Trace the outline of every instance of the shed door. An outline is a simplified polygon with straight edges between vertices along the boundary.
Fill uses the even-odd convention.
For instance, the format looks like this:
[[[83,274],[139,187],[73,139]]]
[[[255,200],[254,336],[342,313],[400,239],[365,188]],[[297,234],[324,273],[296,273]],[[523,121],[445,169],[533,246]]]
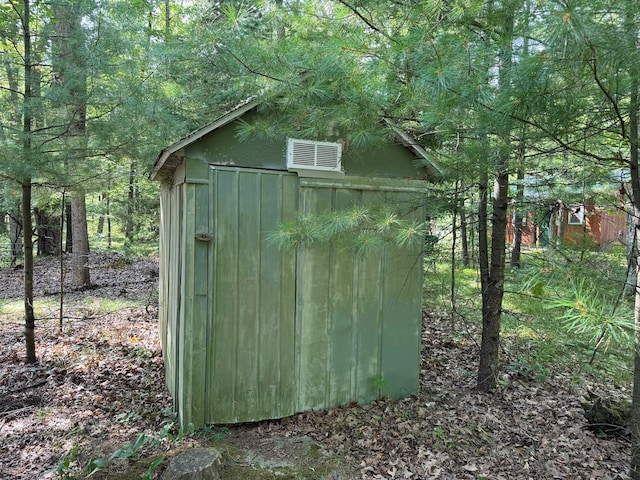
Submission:
[[[281,251],[266,240],[281,222],[294,219],[297,208],[297,176],[283,172],[215,167],[210,170],[210,197],[213,244],[210,249],[210,284],[212,288],[206,381],[208,422],[223,423],[240,422],[288,416],[296,412],[295,351],[295,254]]]
[[[383,394],[397,398],[417,393],[419,373],[422,276],[421,246],[401,247],[390,243],[358,259],[347,249],[329,245],[318,246],[298,252],[297,267],[296,312],[298,349],[298,407],[299,411],[343,405],[352,401],[367,402]],[[391,181],[372,188],[373,179],[355,180],[351,177],[348,182],[308,179],[300,180],[299,211],[304,214],[320,213],[332,209],[345,209],[355,205],[370,206],[391,205],[406,218],[424,219],[421,192],[410,192],[403,186],[394,187]]]

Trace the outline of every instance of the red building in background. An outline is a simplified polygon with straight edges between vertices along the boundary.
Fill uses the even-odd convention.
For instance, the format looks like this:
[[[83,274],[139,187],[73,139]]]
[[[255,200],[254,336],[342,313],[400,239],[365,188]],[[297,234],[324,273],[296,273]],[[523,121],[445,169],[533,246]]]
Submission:
[[[575,205],[565,205],[561,202],[557,202],[540,224],[534,224],[534,214],[531,210],[522,222],[522,246],[544,246],[548,244],[549,238],[557,238],[562,234],[565,243],[577,245],[584,244],[596,247],[607,247],[618,241],[625,243],[627,235],[627,214],[622,210],[609,211],[593,204]],[[507,228],[507,241],[512,244],[515,230],[513,216],[510,216]]]

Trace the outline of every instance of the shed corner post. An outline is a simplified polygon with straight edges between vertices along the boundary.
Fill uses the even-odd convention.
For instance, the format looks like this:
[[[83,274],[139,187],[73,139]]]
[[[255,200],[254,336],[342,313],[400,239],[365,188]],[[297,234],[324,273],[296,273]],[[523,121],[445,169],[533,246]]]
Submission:
[[[206,383],[207,373],[208,353],[207,349],[209,328],[209,290],[208,286],[209,252],[211,241],[209,241],[209,192],[208,169],[197,169],[205,175],[188,176],[184,195],[183,266],[183,279],[181,296],[183,304],[181,319],[180,380],[180,386],[176,401],[178,408],[180,425],[184,427],[191,423],[196,428],[203,428],[207,422],[207,387]]]

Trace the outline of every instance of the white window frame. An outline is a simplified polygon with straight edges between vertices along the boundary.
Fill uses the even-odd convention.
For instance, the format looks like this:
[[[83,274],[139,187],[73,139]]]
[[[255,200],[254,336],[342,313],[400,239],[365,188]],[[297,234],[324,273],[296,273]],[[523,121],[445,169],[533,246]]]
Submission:
[[[570,225],[580,226],[585,225],[585,206],[581,204],[579,205],[571,205],[567,207],[567,224]]]

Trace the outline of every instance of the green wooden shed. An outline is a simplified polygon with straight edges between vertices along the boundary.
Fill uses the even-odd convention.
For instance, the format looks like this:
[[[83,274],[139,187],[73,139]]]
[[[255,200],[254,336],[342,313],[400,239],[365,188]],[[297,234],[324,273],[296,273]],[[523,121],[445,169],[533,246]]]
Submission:
[[[181,423],[197,425],[235,423],[283,417],[311,409],[325,409],[354,402],[367,403],[381,394],[399,398],[418,392],[421,331],[422,262],[420,249],[389,245],[363,258],[354,258],[348,251],[329,245],[284,252],[265,240],[284,221],[332,209],[391,201],[418,218],[425,218],[424,196],[425,178],[434,172],[416,165],[416,159],[427,155],[407,134],[388,122],[397,141],[371,149],[343,148],[341,141],[313,142],[290,138],[237,140],[235,121],[250,122],[260,115],[258,99],[244,103],[203,128],[161,151],[151,177],[161,182],[160,269],[160,330],[168,387]]]

